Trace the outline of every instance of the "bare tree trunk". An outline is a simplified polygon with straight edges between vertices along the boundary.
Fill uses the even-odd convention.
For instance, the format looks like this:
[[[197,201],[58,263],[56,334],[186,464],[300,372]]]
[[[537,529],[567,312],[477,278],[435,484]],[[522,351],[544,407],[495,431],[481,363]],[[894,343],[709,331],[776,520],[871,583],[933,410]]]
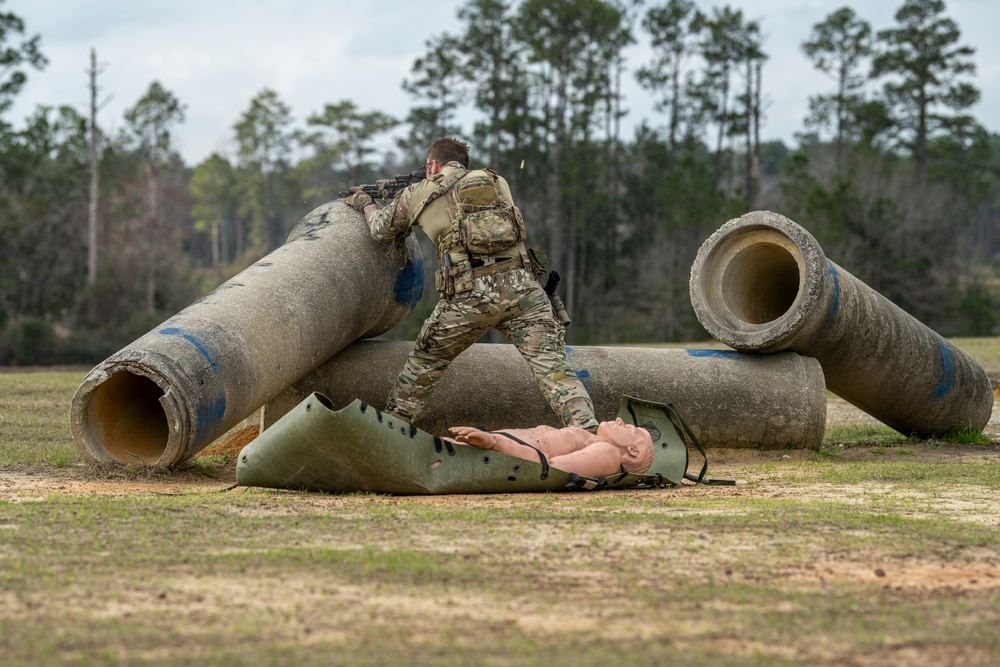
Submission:
[[[217,219],[212,221],[211,230],[211,260],[213,270],[218,270],[220,266],[220,221]]]
[[[718,188],[721,179],[722,163],[723,142],[728,123],[728,96],[729,78],[728,67],[723,71],[723,83],[721,93],[721,101],[718,120],[719,126],[717,138],[715,161],[713,179],[713,188]]]
[[[679,50],[675,50],[675,55],[670,76],[671,80],[671,94],[669,118],[669,153],[671,167],[676,156],[677,142],[676,136],[679,125],[680,112],[679,109],[680,85],[680,68],[678,64],[680,57]]]
[[[729,138],[727,153],[725,162],[726,166],[726,182],[725,193],[727,197],[732,197],[735,191],[735,183],[737,166],[739,160],[736,149],[736,140],[735,133],[730,133]]]
[[[242,257],[246,251],[247,235],[247,224],[246,220],[237,220],[235,226],[234,253],[237,258]]]
[[[99,72],[97,67],[96,50],[91,48],[91,65],[88,73],[90,80],[89,86],[91,95],[89,133],[90,137],[89,154],[90,181],[89,187],[88,226],[88,248],[87,281],[88,286],[92,286],[96,283],[98,259],[98,187],[99,183],[98,162],[98,133],[96,120],[98,107],[97,98],[97,76]]]
[[[753,88],[752,99],[753,110],[752,117],[752,151],[751,174],[749,197],[749,210],[755,210],[758,206],[758,202],[760,190],[760,153],[761,149],[760,142],[761,103],[762,89],[762,63],[758,61],[755,68],[755,84]]]
[[[577,307],[576,301],[578,276],[576,271],[577,255],[577,242],[578,234],[576,218],[578,214],[576,204],[574,199],[573,209],[569,226],[568,240],[567,243],[568,251],[565,262],[566,305],[568,312],[573,312]]]
[[[524,160],[522,156],[522,148],[520,127],[516,127],[513,136],[511,159],[512,166],[510,174],[507,177],[508,183],[516,203],[518,203],[519,196],[518,191],[518,181],[519,171],[524,168]]]
[[[561,196],[562,185],[561,178],[561,171],[565,137],[565,116],[567,112],[568,100],[568,63],[560,63],[557,81],[554,138],[551,156],[552,166],[549,181],[549,190],[548,195],[551,220],[551,227],[550,244],[553,268],[559,270],[564,260],[564,226]]]
[[[266,237],[265,241],[266,245],[263,250],[266,254],[281,244],[281,236],[280,231],[281,221],[275,213],[274,200],[274,194],[273,167],[265,173],[266,184],[265,195],[266,199],[265,208],[265,230]],[[351,182],[357,182],[356,176]]]
[[[925,92],[922,88],[917,101],[919,106],[918,117],[918,125],[916,135],[916,144],[915,148],[916,158],[916,184],[918,188],[924,187],[927,183],[928,161],[927,140],[928,134],[927,123],[928,103]]]
[[[500,151],[502,88],[502,83],[501,79],[503,75],[500,64],[495,58],[493,62],[492,85],[492,93],[493,97],[492,104],[490,158],[491,162],[490,166],[494,169],[500,169]]]
[[[220,266],[227,264],[231,261],[231,249],[230,232],[232,223],[227,223],[226,218],[218,220],[219,230],[219,256]]]
[[[562,268],[565,252],[563,237],[562,176],[562,162],[566,130],[566,119],[568,75],[569,65],[565,60],[559,64],[556,83],[555,129],[552,145],[552,166],[549,176],[548,199],[551,224],[549,243],[550,255],[552,259],[552,268],[558,271]]]
[[[622,63],[620,59],[616,64],[615,71],[614,97],[612,105],[613,121],[613,133],[610,138],[612,147],[611,160],[612,175],[611,179],[611,192],[615,206],[615,220],[606,226],[605,263],[605,285],[610,281],[606,279],[612,275],[617,256],[617,238],[616,229],[617,223],[625,218],[623,207],[624,189],[622,182],[620,127],[621,80],[622,68]]]
[[[745,109],[746,135],[746,145],[744,173],[745,186],[745,199],[748,210],[754,210],[754,201],[752,176],[753,166],[753,117],[754,97],[753,74],[753,59],[748,59],[746,65],[746,96]]]
[[[844,145],[844,138],[846,119],[846,108],[847,80],[849,73],[846,66],[843,62],[839,70],[838,82],[837,103],[836,107],[837,121],[835,151],[835,157],[836,171],[838,178],[841,178],[842,172]]]
[[[148,236],[149,255],[147,259],[146,308],[148,312],[155,312],[155,281],[158,250],[158,213],[157,178],[155,165],[149,160],[146,165],[150,213],[150,225]]]

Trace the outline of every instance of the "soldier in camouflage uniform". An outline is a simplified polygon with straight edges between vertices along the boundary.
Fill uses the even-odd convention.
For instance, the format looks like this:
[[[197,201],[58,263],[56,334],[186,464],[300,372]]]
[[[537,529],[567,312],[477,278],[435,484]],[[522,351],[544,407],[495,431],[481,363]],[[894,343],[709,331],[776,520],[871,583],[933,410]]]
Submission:
[[[440,299],[432,314],[426,319],[412,351],[389,396],[385,410],[413,424],[450,362],[494,327],[513,343],[528,362],[539,387],[564,426],[573,426],[596,432],[598,424],[589,395],[565,356],[565,326],[555,318],[550,300],[540,284],[524,245],[524,225],[505,180],[489,170],[468,170],[468,145],[449,137],[434,142],[429,149],[425,169],[428,179],[403,189],[387,207],[379,209],[370,196],[354,188],[345,203],[364,213],[374,239],[388,245],[410,233],[412,226],[420,227],[437,246],[440,265],[435,277]],[[504,236],[513,226],[517,242],[485,255],[467,249],[490,247],[488,238],[483,244],[459,239],[462,219],[475,217],[467,211],[482,211],[496,237]],[[510,236],[495,245],[502,246],[510,241]],[[478,196],[483,206],[474,205]]]

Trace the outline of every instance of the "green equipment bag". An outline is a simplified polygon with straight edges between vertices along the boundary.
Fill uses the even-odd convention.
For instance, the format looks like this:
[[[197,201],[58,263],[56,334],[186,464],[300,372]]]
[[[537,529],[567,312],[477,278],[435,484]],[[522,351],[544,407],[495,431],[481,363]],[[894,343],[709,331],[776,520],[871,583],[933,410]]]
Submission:
[[[511,200],[505,197],[500,187],[497,174],[488,168],[477,172],[471,172],[459,180],[447,193],[450,210],[461,245],[467,253],[479,255],[490,255],[513,246],[525,238],[525,228],[520,212]]]
[[[460,445],[418,429],[358,400],[338,411],[324,394],[313,393],[242,449],[237,462],[238,485],[341,493],[370,492],[406,495],[479,493],[534,492],[638,487],[661,488],[677,486],[685,480],[703,482],[707,464],[703,449],[692,439],[705,461],[697,475],[688,474],[688,449],[685,436],[692,436],[673,406],[623,396],[619,418],[650,431],[655,449],[652,466],[645,474],[622,473],[599,479],[587,478],[535,462],[489,450]]]

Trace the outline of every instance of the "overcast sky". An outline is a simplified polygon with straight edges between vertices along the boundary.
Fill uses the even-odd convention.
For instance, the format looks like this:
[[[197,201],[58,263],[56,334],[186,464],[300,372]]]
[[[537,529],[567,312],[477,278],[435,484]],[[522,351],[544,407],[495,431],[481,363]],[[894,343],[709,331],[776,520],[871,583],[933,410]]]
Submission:
[[[5,119],[18,127],[37,104],[71,104],[87,114],[89,52],[95,47],[103,71],[99,78],[102,99],[110,98],[98,117],[105,131],[116,132],[122,125],[122,113],[137,102],[155,79],[186,105],[186,122],[176,130],[176,145],[188,164],[195,165],[214,151],[231,155],[233,127],[253,96],[265,88],[273,88],[292,110],[297,127],[326,104],[351,98],[362,111],[379,110],[403,118],[414,101],[400,88],[415,58],[425,52],[426,41],[445,32],[458,33],[457,2],[295,0],[8,0],[0,8],[23,18],[29,35],[40,34],[42,50],[50,62],[44,71],[29,70],[29,80]],[[794,131],[800,130],[810,94],[829,91],[832,83],[805,60],[799,47],[813,25],[846,3],[815,0],[731,0],[727,3],[697,0],[702,9],[728,4],[761,23],[768,59],[763,73],[765,95],[770,102],[762,132],[764,139],[782,139],[791,144]],[[977,70],[974,82],[983,94],[973,113],[990,131],[1000,132],[1000,3],[996,0],[946,0],[947,14],[959,24],[963,43],[975,47]],[[641,42],[627,50],[626,107],[630,112],[624,127],[630,128],[645,119],[654,125],[662,124],[647,93],[635,83],[633,71],[651,59],[648,47]],[[849,4],[877,30],[891,27],[902,0],[869,0]],[[663,0],[647,0],[646,5],[663,4]]]

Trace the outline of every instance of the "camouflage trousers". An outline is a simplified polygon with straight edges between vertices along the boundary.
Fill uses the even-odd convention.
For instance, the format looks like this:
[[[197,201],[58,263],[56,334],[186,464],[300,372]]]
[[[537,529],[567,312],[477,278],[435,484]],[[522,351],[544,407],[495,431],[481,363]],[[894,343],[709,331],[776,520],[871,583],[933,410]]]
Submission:
[[[434,388],[452,360],[494,327],[512,342],[529,364],[537,384],[551,407],[565,425],[594,430],[598,423],[594,415],[592,400],[575,372],[567,363],[565,351],[565,328],[555,318],[547,295],[528,270],[519,268],[474,278],[472,290],[441,300],[423,325],[414,347],[389,396],[385,410],[411,423],[417,419]]]

